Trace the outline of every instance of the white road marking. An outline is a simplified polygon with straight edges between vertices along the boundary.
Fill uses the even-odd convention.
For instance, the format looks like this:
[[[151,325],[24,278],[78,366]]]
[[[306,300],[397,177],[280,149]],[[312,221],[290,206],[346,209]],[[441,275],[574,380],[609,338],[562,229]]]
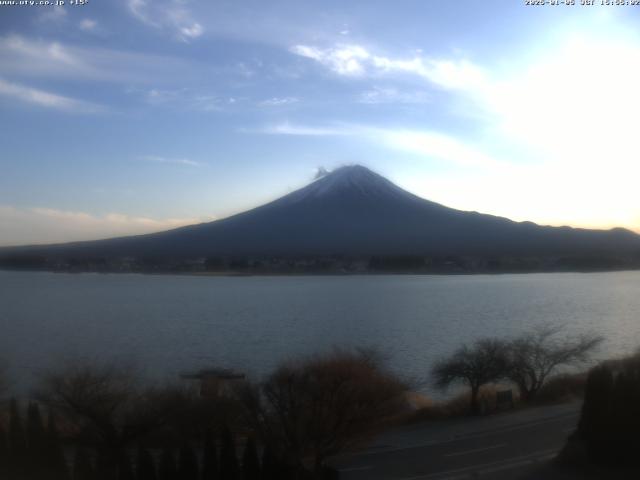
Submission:
[[[443,455],[446,457],[454,457],[481,452],[494,449],[505,447],[507,444],[503,443],[503,444],[494,445],[492,446],[475,449],[447,454]]]

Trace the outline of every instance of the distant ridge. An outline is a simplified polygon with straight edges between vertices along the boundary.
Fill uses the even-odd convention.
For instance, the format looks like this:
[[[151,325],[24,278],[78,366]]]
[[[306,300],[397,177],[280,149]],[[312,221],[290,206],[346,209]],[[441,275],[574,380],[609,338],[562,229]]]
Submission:
[[[0,248],[0,258],[26,254],[60,258],[115,257],[156,257],[189,258],[217,256],[301,256],[346,255],[354,256],[393,255],[442,256],[450,255],[491,256],[554,256],[579,255],[636,256],[640,254],[640,236],[624,229],[600,230],[540,226],[530,222],[516,222],[501,217],[457,210],[423,199],[402,189],[380,175],[360,165],[340,167],[302,188],[265,205],[224,219],[151,234],[110,239],[43,246]]]

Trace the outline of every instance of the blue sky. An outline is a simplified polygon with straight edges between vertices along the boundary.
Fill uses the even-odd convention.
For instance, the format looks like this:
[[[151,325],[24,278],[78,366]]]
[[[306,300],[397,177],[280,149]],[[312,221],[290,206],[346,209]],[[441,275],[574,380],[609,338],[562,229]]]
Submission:
[[[226,216],[280,196],[312,180],[315,169],[361,162],[418,195],[450,206],[550,224],[608,228],[616,224],[640,231],[640,208],[637,201],[637,113],[640,109],[640,6],[526,6],[521,1],[286,1],[90,0],[83,6],[0,6],[0,245],[99,238],[152,231]]]

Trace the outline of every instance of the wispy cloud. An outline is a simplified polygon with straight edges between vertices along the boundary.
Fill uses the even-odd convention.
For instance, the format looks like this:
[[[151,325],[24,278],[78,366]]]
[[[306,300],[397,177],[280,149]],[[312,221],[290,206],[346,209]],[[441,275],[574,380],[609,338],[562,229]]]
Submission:
[[[52,208],[36,207],[16,207],[9,205],[0,205],[0,228],[3,232],[1,246],[35,243],[49,243],[80,240],[88,240],[125,235],[149,233],[207,221],[216,220],[212,217],[155,218],[117,213],[110,213],[98,215],[80,211],[70,211]]]
[[[11,83],[0,79],[0,95],[19,100],[37,106],[70,112],[79,113],[97,113],[106,111],[105,107],[91,103],[56,94],[42,90],[14,83]]]
[[[424,81],[425,87],[437,87],[448,92],[455,105],[463,107],[452,113],[467,120],[479,120],[474,131],[483,133],[481,138],[470,130],[457,137],[447,132],[416,128],[351,129],[351,134],[395,150],[464,167],[455,178],[441,179],[440,200],[460,208],[477,208],[518,219],[538,219],[555,224],[568,221],[580,225],[639,225],[633,183],[640,173],[634,130],[640,101],[634,87],[640,80],[640,36],[616,27],[599,33],[591,31],[563,31],[551,48],[521,53],[521,57],[507,65],[483,65],[459,55],[438,59],[419,51],[394,56],[379,53],[359,45],[336,45],[326,48],[298,44],[291,51],[316,63],[342,78],[370,81],[405,76]],[[364,103],[382,101],[388,93],[372,89],[358,99]],[[465,204],[459,193],[461,187],[473,200]],[[611,88],[598,88],[594,85],[616,85]],[[544,185],[545,194],[540,196],[540,185]],[[567,186],[567,179],[575,179],[571,186]]]
[[[190,26],[185,26],[180,28],[180,33],[186,38],[194,39],[202,35],[204,31],[203,27],[198,23],[194,23]]]
[[[154,21],[148,13],[148,4],[147,0],[127,0],[127,5],[131,14],[140,21],[149,26],[159,27],[160,25]]]
[[[535,159],[539,163],[579,167],[584,175],[588,174],[596,179],[606,175],[620,182],[618,171],[638,172],[633,127],[640,103],[633,87],[640,78],[640,41],[636,35],[623,31],[604,35],[569,32],[562,35],[562,47],[529,57],[521,66],[505,70],[480,65],[464,57],[434,58],[417,51],[397,56],[383,55],[358,44],[339,44],[326,48],[299,44],[290,49],[293,53],[312,60],[343,77],[362,77],[378,79],[388,75],[407,75],[423,79],[428,86],[436,86],[450,91],[464,108],[464,116],[482,119],[482,128],[493,147],[508,145],[517,155]],[[456,152],[455,157],[477,158],[474,163],[490,164],[482,152],[461,151],[438,133],[417,131],[398,131],[387,139],[395,146],[406,146],[410,152],[440,155],[443,151]],[[411,95],[397,88],[373,88],[359,95],[360,103],[412,102]],[[597,91],[597,96],[593,90],[593,84],[617,86]],[[583,82],[584,77],[592,79],[593,83]],[[597,135],[585,135],[590,131],[597,131]],[[603,171],[603,158],[608,164]],[[414,100],[426,100],[426,96]]]
[[[127,0],[127,4],[130,12],[134,17],[146,25],[155,28],[169,31],[175,38],[185,42],[195,39],[203,35],[205,29],[201,24],[193,19],[193,15],[186,6],[184,1],[176,0],[160,1],[150,2],[146,0]]]
[[[303,45],[294,45],[290,50],[294,54],[314,60],[327,67],[339,75],[352,76],[358,76],[363,75],[366,71],[366,64],[370,61],[371,57],[370,53],[363,47],[356,45],[343,45],[332,48],[324,49],[313,46]]]
[[[170,106],[175,108],[208,112],[217,112],[222,111],[238,103],[238,99],[234,97],[223,96],[196,90],[190,88],[182,87],[183,88],[170,89],[153,88],[147,91],[142,92],[144,99],[148,104],[158,106]]]
[[[368,104],[422,104],[430,101],[430,97],[425,91],[405,91],[392,87],[374,87],[360,94],[357,99],[359,103]]]
[[[186,158],[170,158],[161,156],[153,155],[147,155],[139,157],[142,160],[148,162],[166,164],[179,165],[193,167],[200,167],[206,165],[205,163],[199,162]]]
[[[183,101],[185,96],[188,92],[188,89],[184,88],[174,89],[167,89],[153,88],[145,92],[146,101],[151,104],[158,105],[179,101]]]
[[[90,19],[91,18],[87,18],[83,19],[79,22],[78,27],[83,31],[88,32],[92,32],[96,30],[98,25],[96,20]]]
[[[100,48],[71,45],[56,41],[35,40],[19,35],[8,35],[0,38],[0,64],[5,75],[11,74],[41,78],[69,78],[75,81],[86,80],[105,82],[134,83],[169,83],[182,82],[198,78],[202,68],[194,63],[179,58]]]
[[[393,129],[374,129],[374,137],[379,138],[387,147],[419,155],[431,159],[436,159],[466,167],[478,167],[484,170],[490,169],[492,170],[508,168],[509,164],[498,160],[486,153],[482,153],[482,149],[451,136],[440,132],[429,131]]]
[[[326,126],[309,126],[292,124],[288,122],[282,122],[274,124],[268,125],[255,130],[242,130],[243,132],[250,133],[259,133],[271,135],[282,135],[305,136],[324,136],[347,135],[351,135],[352,133],[351,129],[347,128]]]
[[[63,6],[51,6],[48,8],[42,8],[40,13],[36,18],[36,22],[45,24],[60,23],[66,20],[68,15],[66,10],[68,10]]]
[[[258,106],[269,107],[277,107],[289,105],[294,104],[299,102],[299,98],[295,97],[273,97],[259,102]]]
[[[498,160],[488,153],[484,153],[479,146],[469,144],[450,135],[441,132],[426,130],[416,130],[353,124],[313,125],[305,125],[283,122],[269,125],[257,130],[249,130],[244,132],[277,135],[316,136],[349,136],[393,150],[420,156],[432,160],[437,160],[459,166],[494,170],[508,167],[508,163]]]
[[[340,44],[335,46],[327,48],[305,45],[295,45],[289,49],[294,54],[314,60],[337,74],[342,76],[359,77],[367,75],[399,74],[416,75],[444,88],[455,89],[467,89],[482,84],[486,81],[486,73],[478,66],[464,58],[454,59],[440,59],[425,57],[419,51],[410,56],[397,58],[373,53],[363,46],[354,44]]]
[[[376,71],[384,73],[399,73],[416,75],[444,88],[466,90],[470,88],[477,88],[486,82],[486,72],[480,67],[465,59],[433,59],[417,56],[407,59],[396,59],[380,56],[373,56],[372,64]]]

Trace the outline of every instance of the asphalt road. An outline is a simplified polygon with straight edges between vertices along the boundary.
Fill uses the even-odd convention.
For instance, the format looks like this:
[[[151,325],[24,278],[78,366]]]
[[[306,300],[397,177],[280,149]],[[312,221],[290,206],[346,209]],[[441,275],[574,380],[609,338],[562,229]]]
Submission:
[[[334,464],[341,472],[340,480],[436,480],[460,478],[514,478],[543,464],[556,455],[576,425],[579,413],[579,403],[560,406],[533,409],[489,417],[450,422],[428,423],[396,430],[381,437],[368,449],[356,454],[335,460]]]

